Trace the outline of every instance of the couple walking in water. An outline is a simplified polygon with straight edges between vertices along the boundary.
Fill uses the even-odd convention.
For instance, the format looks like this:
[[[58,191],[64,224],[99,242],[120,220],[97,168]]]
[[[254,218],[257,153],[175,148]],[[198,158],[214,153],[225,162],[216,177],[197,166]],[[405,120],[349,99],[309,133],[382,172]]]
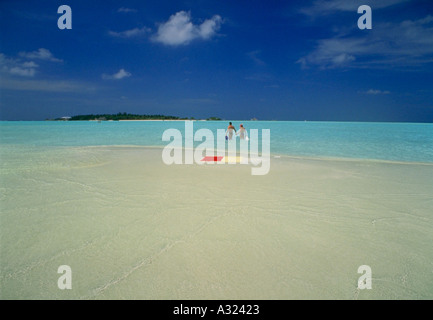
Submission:
[[[243,140],[248,140],[247,133],[246,129],[243,126],[243,124],[240,124],[239,132],[237,132],[235,128],[232,124],[232,122],[229,122],[229,125],[226,131],[226,140],[232,140],[233,136],[233,133],[239,135],[240,139]]]

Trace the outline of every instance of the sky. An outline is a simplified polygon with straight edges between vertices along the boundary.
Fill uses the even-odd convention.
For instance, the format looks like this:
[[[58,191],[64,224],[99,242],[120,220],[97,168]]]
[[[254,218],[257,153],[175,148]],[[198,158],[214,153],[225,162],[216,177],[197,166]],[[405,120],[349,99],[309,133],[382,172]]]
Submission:
[[[0,0],[0,120],[42,120],[84,114],[112,113],[157,114],[199,118],[218,117],[224,119],[247,120],[349,121],[433,122],[433,0],[338,0],[276,1],[240,0],[128,1],[70,0],[54,1]],[[372,29],[359,29],[357,20],[363,15],[357,11],[360,5],[370,5],[372,13]],[[57,9],[63,4],[71,8],[71,29],[60,29],[57,22],[64,12]]]

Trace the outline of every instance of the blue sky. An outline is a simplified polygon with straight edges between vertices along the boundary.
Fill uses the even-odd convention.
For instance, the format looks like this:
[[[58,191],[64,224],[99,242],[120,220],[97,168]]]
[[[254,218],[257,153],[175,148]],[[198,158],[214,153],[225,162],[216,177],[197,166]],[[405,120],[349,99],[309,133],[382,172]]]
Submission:
[[[78,0],[56,1],[23,1],[1,0],[0,5],[0,120],[36,120],[81,114],[125,112],[143,114],[160,114],[200,118],[215,116],[227,119],[291,120],[338,121],[392,121],[433,122],[433,5],[431,0],[390,0],[360,1],[352,0],[272,1],[239,0],[197,1],[92,1]],[[365,4],[372,8],[373,26],[372,30],[360,30],[357,26],[359,6]],[[61,30],[57,27],[58,7],[65,4],[72,8],[72,30]]]

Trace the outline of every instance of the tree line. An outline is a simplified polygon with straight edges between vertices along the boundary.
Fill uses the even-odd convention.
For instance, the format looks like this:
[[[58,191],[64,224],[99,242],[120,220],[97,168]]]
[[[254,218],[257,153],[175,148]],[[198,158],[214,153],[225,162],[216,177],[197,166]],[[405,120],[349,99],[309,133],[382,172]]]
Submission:
[[[119,113],[115,114],[99,114],[77,115],[66,119],[64,118],[58,118],[54,120],[84,121],[95,120],[111,120],[115,121],[124,120],[195,120],[194,117],[187,118],[183,118],[175,116],[165,115],[142,115],[126,113],[127,112]],[[205,120],[221,120],[220,118],[216,117],[210,117]]]

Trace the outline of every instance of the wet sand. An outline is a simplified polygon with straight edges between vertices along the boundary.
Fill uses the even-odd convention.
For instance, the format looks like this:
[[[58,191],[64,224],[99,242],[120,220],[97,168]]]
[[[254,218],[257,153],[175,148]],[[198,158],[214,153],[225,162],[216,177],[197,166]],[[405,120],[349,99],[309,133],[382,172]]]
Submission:
[[[1,199],[1,253],[0,298],[5,299],[433,299],[433,251],[431,245],[433,230],[433,165],[360,160],[308,159],[285,157],[271,158],[271,171],[265,176],[251,176],[251,165],[165,165],[161,158],[162,149],[137,147],[62,147],[56,148],[30,148],[3,153],[0,175]],[[72,270],[72,290],[60,290],[57,286],[59,265],[69,265]],[[363,264],[372,268],[372,290],[358,290],[358,268]]]

